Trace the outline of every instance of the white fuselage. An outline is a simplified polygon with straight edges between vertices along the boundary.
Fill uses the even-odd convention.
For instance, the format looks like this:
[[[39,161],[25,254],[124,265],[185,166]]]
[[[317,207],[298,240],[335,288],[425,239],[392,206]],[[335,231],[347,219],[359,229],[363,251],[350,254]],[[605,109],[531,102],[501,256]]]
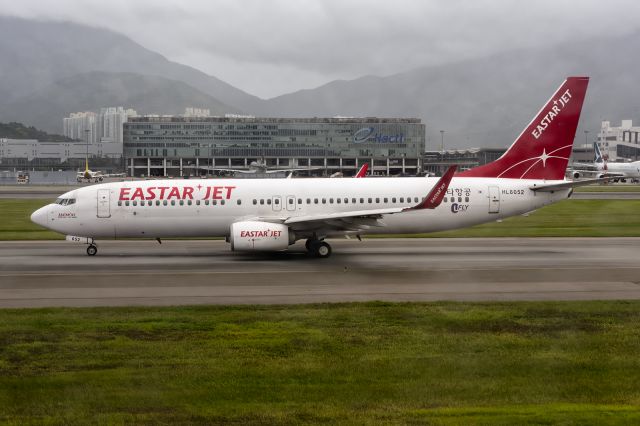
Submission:
[[[277,221],[298,216],[310,216],[351,211],[376,210],[387,208],[410,207],[417,205],[436,183],[439,178],[395,178],[333,179],[311,179],[251,180],[215,179],[161,180],[110,183],[81,188],[66,193],[60,198],[76,200],[71,205],[51,204],[33,214],[38,223],[63,234],[94,238],[227,237],[233,223],[246,220]],[[530,187],[543,181],[535,180],[481,178],[452,178],[444,201],[437,208],[382,215],[373,226],[352,232],[358,234],[423,233],[466,227],[528,212],[568,197],[569,189],[552,192],[533,192]],[[350,232],[334,232],[329,225],[325,231],[321,228],[315,230],[323,236],[343,235]],[[297,232],[296,239],[309,238],[304,232]]]
[[[610,162],[606,163],[606,170],[603,163],[596,163],[598,170],[616,175],[625,178],[640,178],[640,161],[629,163],[616,163]]]

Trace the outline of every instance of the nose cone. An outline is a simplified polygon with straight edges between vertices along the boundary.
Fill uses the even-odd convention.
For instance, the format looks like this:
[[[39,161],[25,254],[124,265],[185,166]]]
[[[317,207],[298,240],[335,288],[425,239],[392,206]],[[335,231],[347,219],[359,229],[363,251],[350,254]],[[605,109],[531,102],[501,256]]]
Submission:
[[[47,216],[48,206],[45,206],[33,212],[30,218],[32,222],[43,227],[47,227]]]

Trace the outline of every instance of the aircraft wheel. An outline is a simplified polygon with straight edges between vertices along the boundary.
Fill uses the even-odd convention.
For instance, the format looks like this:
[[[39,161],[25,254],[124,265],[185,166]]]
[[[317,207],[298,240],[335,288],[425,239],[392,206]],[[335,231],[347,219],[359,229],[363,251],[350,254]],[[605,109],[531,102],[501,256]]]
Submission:
[[[94,245],[92,244],[87,247],[87,255],[91,256],[95,256],[97,253],[97,247]]]
[[[332,252],[331,246],[327,243],[323,241],[322,241],[315,245],[315,255],[320,258],[329,258]]]

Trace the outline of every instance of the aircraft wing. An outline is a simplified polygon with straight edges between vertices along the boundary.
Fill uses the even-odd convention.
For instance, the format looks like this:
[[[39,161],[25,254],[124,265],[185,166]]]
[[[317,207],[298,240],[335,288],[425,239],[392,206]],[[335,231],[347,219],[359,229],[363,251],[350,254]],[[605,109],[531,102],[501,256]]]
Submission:
[[[528,188],[534,191],[545,192],[549,192],[566,189],[569,189],[581,186],[585,186],[597,183],[603,183],[609,181],[611,177],[603,177],[605,178],[588,179],[572,181],[566,181],[561,183],[545,184],[535,184]]]
[[[354,211],[297,216],[276,220],[281,223],[288,225],[294,230],[303,231],[314,231],[329,234],[335,232],[354,232],[378,226],[383,226],[379,219],[388,214],[395,214],[414,210],[429,209],[434,209],[440,205],[456,170],[457,166],[451,166],[424,198],[416,205],[408,207],[399,207],[358,210]],[[274,221],[273,218],[261,218],[257,220]]]

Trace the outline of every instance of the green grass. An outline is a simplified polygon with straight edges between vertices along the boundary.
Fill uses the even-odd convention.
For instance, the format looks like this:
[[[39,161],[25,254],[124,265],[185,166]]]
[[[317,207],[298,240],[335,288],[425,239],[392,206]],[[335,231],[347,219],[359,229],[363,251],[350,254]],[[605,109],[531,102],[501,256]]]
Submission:
[[[640,200],[567,200],[538,210],[526,216],[516,216],[505,219],[501,222],[494,222],[463,229],[429,234],[419,234],[415,237],[623,237],[640,236]]]
[[[550,237],[613,237],[640,236],[640,200],[568,200],[544,208],[532,213],[528,217],[518,216],[508,218],[499,223],[495,222],[459,230],[427,234],[412,234],[405,237]],[[29,219],[31,213],[43,205],[47,204],[47,200],[0,199],[0,240],[15,240],[64,239],[62,235],[46,230],[32,223]]]
[[[580,187],[576,188],[575,192],[640,192],[640,185],[628,185],[611,184],[607,185],[593,185]]]
[[[30,217],[31,213],[41,207],[50,203],[50,199],[0,199],[0,240],[41,240],[64,239],[63,235],[47,230],[31,222]]]
[[[395,303],[222,307],[120,308],[0,310],[0,424],[27,424],[149,423],[158,424],[475,424],[637,424],[640,419],[640,302]]]

